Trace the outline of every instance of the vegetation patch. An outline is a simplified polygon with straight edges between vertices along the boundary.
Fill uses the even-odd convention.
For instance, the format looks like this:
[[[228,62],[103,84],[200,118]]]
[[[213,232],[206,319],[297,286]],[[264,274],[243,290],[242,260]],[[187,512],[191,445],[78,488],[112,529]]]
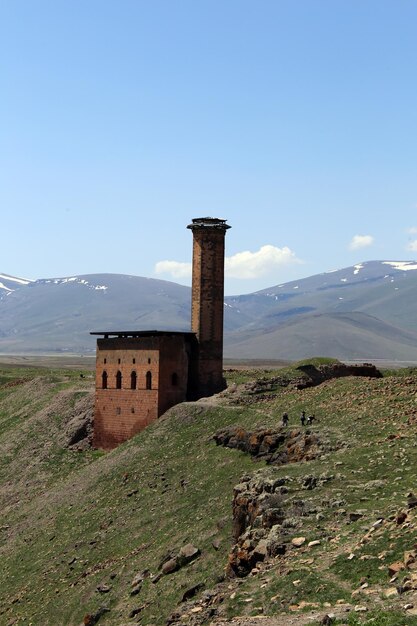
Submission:
[[[197,626],[217,619],[261,615],[284,621],[289,614],[309,623],[317,611],[330,613],[343,603],[350,608],[338,623],[412,626],[417,620],[404,606],[417,602],[413,564],[405,555],[415,549],[416,520],[412,494],[416,493],[417,377],[415,370],[384,372],[384,378],[347,377],[329,380],[318,386],[300,389],[290,385],[279,387],[261,402],[247,402],[251,373],[247,369],[243,384],[238,371],[226,371],[229,388],[217,397],[175,406],[146,430],[110,453],[66,447],[65,429],[79,410],[93,401],[94,375],[88,371],[15,367],[0,369],[0,623],[78,626],[88,616],[97,616],[102,606],[109,609],[99,615],[99,623],[111,626],[132,623],[163,625],[168,621]],[[281,431],[281,414],[289,413],[288,431],[303,431],[299,418],[303,410],[317,418],[309,430],[327,444],[318,456],[279,466],[268,465],[265,459],[254,460],[244,451],[215,444],[214,434],[238,426],[246,432]],[[244,493],[238,486],[258,481],[272,481],[275,491],[261,494],[262,513],[251,517],[251,542],[259,530],[266,531],[269,547],[259,539],[254,547],[261,555],[243,577],[234,577],[228,569],[230,553],[248,526],[235,530],[234,495]],[[178,567],[178,555],[191,544],[199,555]],[[367,613],[355,613],[357,605],[367,607]],[[284,503],[285,515],[279,516],[280,502]],[[255,383],[262,370],[251,372]]]

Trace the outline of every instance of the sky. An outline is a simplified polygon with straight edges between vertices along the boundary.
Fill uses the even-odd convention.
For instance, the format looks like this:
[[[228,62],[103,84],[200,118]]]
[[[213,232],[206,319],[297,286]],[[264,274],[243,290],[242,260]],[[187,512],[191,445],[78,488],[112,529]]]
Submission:
[[[411,0],[0,0],[0,272],[31,279],[102,273],[130,274],[190,284],[192,233],[186,227],[194,217],[210,216],[225,219],[232,228],[226,232],[226,295],[241,294],[370,260],[415,260],[417,254],[417,1]]]

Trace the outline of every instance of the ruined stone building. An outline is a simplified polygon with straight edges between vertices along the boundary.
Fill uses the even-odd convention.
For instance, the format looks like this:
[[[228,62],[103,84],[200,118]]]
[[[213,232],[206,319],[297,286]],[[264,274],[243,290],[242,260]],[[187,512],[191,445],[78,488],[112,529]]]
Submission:
[[[189,227],[193,235],[191,331],[183,332],[150,330],[144,331],[108,331],[90,333],[101,336],[97,341],[96,364],[96,387],[93,446],[110,450],[140,431],[155,420],[170,407],[186,400],[193,400],[217,393],[225,387],[223,373],[224,254],[226,230],[231,227],[222,219],[206,217],[193,219]]]

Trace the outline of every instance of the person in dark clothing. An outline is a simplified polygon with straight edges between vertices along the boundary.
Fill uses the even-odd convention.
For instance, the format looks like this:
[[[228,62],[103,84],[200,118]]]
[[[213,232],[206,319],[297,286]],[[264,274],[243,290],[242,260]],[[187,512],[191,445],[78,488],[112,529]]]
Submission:
[[[284,427],[288,426],[289,419],[287,411],[286,413],[285,411],[282,417],[282,424]]]
[[[300,417],[301,425],[304,426],[305,426],[306,419],[306,415],[304,410],[303,410]]]

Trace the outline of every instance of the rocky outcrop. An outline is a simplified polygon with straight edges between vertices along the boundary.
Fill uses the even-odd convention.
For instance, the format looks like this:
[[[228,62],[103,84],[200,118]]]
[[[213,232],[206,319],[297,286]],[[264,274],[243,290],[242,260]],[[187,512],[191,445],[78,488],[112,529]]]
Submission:
[[[251,475],[243,476],[240,483],[234,487],[233,498],[233,534],[234,544],[229,554],[226,572],[229,577],[243,577],[256,570],[259,563],[286,554],[288,550],[298,546],[293,537],[295,529],[303,526],[303,518],[320,513],[320,509],[309,501],[291,495],[291,484],[298,492],[299,484],[304,489],[311,490],[333,479],[333,475],[327,474],[302,476],[297,479],[291,479],[287,476],[279,475],[275,468],[264,468]]]
[[[277,476],[271,468],[265,468],[250,476],[244,476],[239,484],[235,486],[233,497],[233,537],[235,542],[229,554],[226,572],[229,577],[243,577],[257,570],[258,565],[262,562],[285,554],[296,545],[292,541],[294,529],[302,525],[302,519],[310,515],[316,515],[318,511],[312,504],[299,498],[291,497],[289,486],[291,479],[286,476]],[[326,476],[326,481],[332,478]]]
[[[335,363],[331,364],[324,364],[317,367],[311,364],[301,365],[297,369],[307,377],[300,381],[296,386],[300,389],[319,385],[327,380],[350,376],[356,376],[376,378],[381,378],[382,374],[375,365],[366,363],[354,365],[349,365],[342,363]]]
[[[179,552],[170,552],[164,556],[159,566],[159,573],[151,579],[154,584],[159,581],[161,577],[173,573],[192,562],[201,555],[200,549],[191,544],[187,544],[182,546]]]
[[[67,415],[62,436],[62,442],[64,446],[82,451],[91,447],[92,442],[94,415],[94,405],[92,399],[92,395],[89,393],[82,397],[76,402],[71,412]]]
[[[255,567],[258,562],[277,555],[285,553],[286,549],[282,531],[282,525],[286,516],[284,504],[284,496],[287,492],[286,484],[289,480],[284,477],[275,478],[257,473],[253,476],[245,476],[239,484],[235,486],[233,497],[233,536],[235,543],[229,555],[227,570],[229,576],[245,576]]]
[[[302,389],[317,386],[328,380],[350,376],[357,376],[373,378],[381,378],[383,374],[372,364],[365,363],[354,365],[349,365],[342,363],[334,362],[336,363],[324,364],[317,366],[310,364],[301,365],[296,368],[300,375],[279,375],[271,377],[266,376],[259,378],[254,381],[245,383],[240,388],[241,394],[235,395],[236,388],[229,388],[225,394],[229,394],[229,401],[235,404],[244,405],[262,402],[266,402],[276,397],[276,392],[281,388],[289,387],[298,389]]]
[[[327,445],[321,441],[319,433],[308,429],[289,429],[283,428],[275,429],[260,427],[253,431],[249,431],[239,426],[231,426],[220,430],[213,437],[217,445],[233,448],[246,452],[256,459],[264,459],[268,464],[279,465],[315,459]]]

